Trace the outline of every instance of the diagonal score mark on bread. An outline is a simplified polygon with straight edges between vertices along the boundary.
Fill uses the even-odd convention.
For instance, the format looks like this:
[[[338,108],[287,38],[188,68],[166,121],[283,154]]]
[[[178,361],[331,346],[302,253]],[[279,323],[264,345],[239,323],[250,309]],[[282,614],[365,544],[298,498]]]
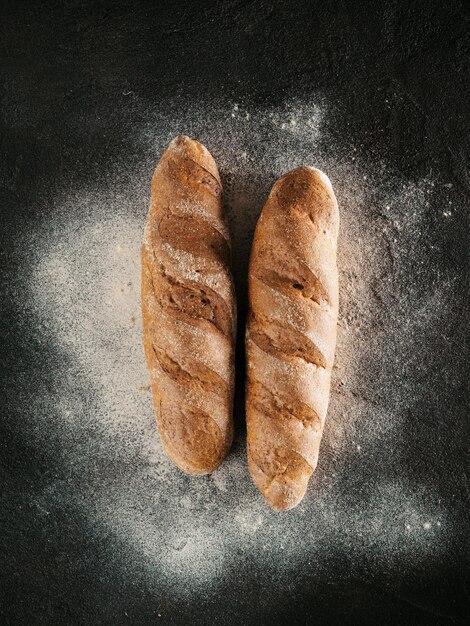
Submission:
[[[297,505],[304,496],[310,476],[316,468],[320,443],[328,405],[331,370],[333,365],[338,307],[338,283],[336,263],[336,243],[339,221],[337,204],[330,182],[326,176],[313,168],[301,167],[286,174],[276,182],[258,220],[251,253],[248,282],[250,308],[247,326],[246,343],[248,380],[246,394],[248,457],[250,472],[269,505],[276,510],[287,510]]]
[[[269,320],[267,317],[259,318],[254,315],[249,318],[249,339],[265,352],[271,352],[280,358],[289,359],[300,359],[319,368],[327,368],[327,363],[326,358],[318,347],[309,340],[304,334],[300,333],[291,325],[277,321]]]
[[[300,259],[295,259],[297,267],[293,268],[289,267],[278,268],[269,267],[263,268],[253,277],[271,287],[280,291],[284,291],[288,295],[301,297],[309,300],[321,306],[325,304],[331,308],[328,292],[320,280],[310,268]]]
[[[186,321],[193,320],[203,320],[209,323],[230,340],[234,330],[233,325],[234,321],[230,310],[224,298],[205,282],[202,275],[196,276],[200,281],[190,280],[180,274],[179,279],[168,273],[165,265],[156,263],[157,268],[148,268],[152,281],[154,294],[161,307],[166,310],[172,310],[181,319]],[[194,269],[195,273],[199,274],[202,270]]]
[[[157,363],[162,372],[175,382],[184,387],[192,389],[196,391],[200,390],[222,396],[226,393],[227,387],[227,382],[215,372],[202,363],[197,361],[189,360],[183,364],[179,362],[163,350],[153,345],[154,354]]]
[[[297,420],[305,429],[312,429],[316,431],[321,431],[322,427],[322,420],[316,411],[306,404],[293,398],[288,398],[283,395],[282,391],[275,393],[259,381],[253,380],[253,409],[269,416],[273,413],[288,420]]]
[[[165,448],[175,464],[186,472],[200,474],[213,472],[226,456],[232,441],[232,407],[234,376],[234,348],[236,328],[236,315],[233,282],[230,271],[231,246],[222,211],[222,188],[216,165],[211,155],[201,144],[181,135],[171,142],[158,164],[152,180],[152,194],[142,249],[142,301],[146,358],[151,377],[155,411],[160,435]]]

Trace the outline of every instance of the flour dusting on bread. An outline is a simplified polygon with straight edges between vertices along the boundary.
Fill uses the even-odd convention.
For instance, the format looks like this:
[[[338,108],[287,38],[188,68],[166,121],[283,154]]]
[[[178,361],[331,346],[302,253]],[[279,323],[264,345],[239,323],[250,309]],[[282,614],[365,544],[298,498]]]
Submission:
[[[24,230],[17,289],[22,305],[37,322],[37,339],[56,361],[46,381],[39,361],[34,395],[24,399],[29,445],[39,447],[54,434],[62,443],[56,451],[63,470],[50,478],[37,502],[47,510],[63,505],[79,514],[90,536],[100,542],[103,537],[112,544],[114,565],[136,584],[157,594],[187,597],[195,601],[217,596],[229,582],[227,571],[243,572],[247,561],[268,589],[273,575],[289,584],[300,567],[314,576],[327,575],[335,558],[347,564],[344,575],[347,584],[356,568],[393,585],[395,572],[413,577],[418,566],[427,573],[454,544],[455,517],[441,500],[439,458],[445,453],[441,429],[450,427],[425,410],[432,394],[457,393],[466,369],[448,322],[461,304],[458,289],[460,277],[438,267],[440,255],[458,253],[445,248],[445,237],[465,200],[457,189],[444,187],[438,173],[412,179],[367,153],[349,137],[342,143],[327,130],[335,123],[335,105],[317,96],[263,108],[246,103],[208,102],[175,103],[142,110],[143,127],[136,124],[128,142],[142,157],[131,172],[127,160],[111,163],[106,176],[98,174],[94,185],[62,192],[52,206],[44,206],[44,221]],[[140,244],[148,206],[150,179],[155,163],[170,140],[190,127],[191,135],[207,145],[220,167],[233,246],[234,272],[243,326],[246,301],[247,260],[256,221],[276,178],[298,165],[315,165],[331,178],[340,207],[342,224],[338,248],[340,303],[337,347],[331,397],[318,468],[301,506],[282,517],[267,510],[249,476],[242,427],[236,432],[234,450],[213,476],[190,478],[172,466],[156,436],[148,377],[142,353],[140,310]],[[411,481],[409,465],[417,463],[408,444],[420,424],[426,464]],[[425,234],[423,224],[435,219],[435,234]],[[451,360],[455,365],[452,378],[442,364]],[[192,260],[181,259],[189,273]],[[416,407],[424,407],[418,425]],[[445,217],[452,200],[452,215]]]

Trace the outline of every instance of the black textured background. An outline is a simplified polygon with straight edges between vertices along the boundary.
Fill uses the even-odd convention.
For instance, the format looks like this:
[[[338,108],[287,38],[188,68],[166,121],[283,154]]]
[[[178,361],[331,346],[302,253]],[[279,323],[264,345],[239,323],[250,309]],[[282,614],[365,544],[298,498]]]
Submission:
[[[346,584],[335,580],[345,566],[341,556],[331,559],[329,576],[321,581],[300,570],[288,590],[273,578],[268,593],[278,599],[275,606],[265,602],[267,581],[251,574],[249,558],[244,572],[235,572],[225,596],[200,598],[196,605],[184,605],[168,596],[158,598],[146,587],[134,583],[115,560],[106,541],[95,542],[83,532],[85,524],[76,512],[64,509],[59,516],[41,517],[31,500],[61,469],[50,448],[35,448],[25,432],[23,411],[29,371],[41,364],[41,380],[47,386],[49,373],[43,347],[37,343],[27,307],[17,299],[11,278],[20,270],[17,252],[22,233],[43,218],[47,200],[62,188],[91,185],[116,159],[128,161],[130,171],[142,156],[126,140],[139,125],[141,110],[121,93],[135,91],[152,106],[172,97],[191,101],[192,94],[212,94],[236,101],[247,98],[253,106],[281,102],[286,94],[302,96],[305,91],[325,89],[335,96],[344,115],[336,120],[335,131],[405,174],[420,177],[436,166],[468,198],[470,175],[469,80],[470,14],[465,2],[368,2],[324,1],[118,2],[3,2],[0,28],[2,65],[1,176],[2,245],[2,386],[6,397],[0,428],[1,457],[0,616],[1,624],[149,624],[153,623],[204,624],[298,623],[303,624],[468,624],[470,599],[467,537],[460,535],[461,549],[450,552],[433,576],[403,576],[398,593],[388,594],[378,580],[371,582],[355,572]],[[469,432],[460,422],[468,410],[468,386],[459,389],[452,407],[438,417],[453,430],[454,418],[460,420],[459,444],[451,447],[463,468],[469,463]],[[451,244],[441,262],[468,273],[468,222],[466,218],[451,234]],[[447,494],[464,529],[469,522],[469,492],[464,471],[460,491]],[[454,343],[468,358],[468,336],[462,328]],[[384,93],[400,93],[393,109],[383,109]],[[156,614],[156,604],[166,607],[162,619]]]

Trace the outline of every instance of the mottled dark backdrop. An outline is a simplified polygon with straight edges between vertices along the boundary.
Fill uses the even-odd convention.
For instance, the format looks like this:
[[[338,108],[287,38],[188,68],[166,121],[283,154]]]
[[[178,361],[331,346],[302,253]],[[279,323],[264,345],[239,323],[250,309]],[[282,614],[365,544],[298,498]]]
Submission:
[[[468,462],[469,458],[468,377],[461,374],[468,357],[469,147],[470,13],[466,2],[353,2],[335,1],[107,2],[26,2],[3,0],[0,26],[2,69],[0,184],[2,225],[2,392],[1,449],[0,618],[1,624],[260,624],[464,624],[470,619],[469,520]],[[192,599],[169,586],[158,589],[145,576],[139,577],[115,551],[114,536],[91,534],[81,513],[92,501],[73,506],[78,477],[70,481],[59,429],[37,433],[36,409],[28,411],[29,398],[53,387],[59,356],[41,337],[41,328],[16,278],[29,268],[22,246],[25,236],[49,219],[53,199],[73,189],[94,189],[102,184],[116,162],[132,175],[148,157],[141,143],[128,139],[148,125],[147,112],[175,99],[191,108],[193,100],[212,99],[249,103],[251,109],[270,107],[311,92],[327,93],[337,108],[330,136],[350,145],[361,145],[361,153],[412,181],[432,174],[459,194],[460,214],[441,231],[441,222],[426,221],[430,240],[443,243],[439,261],[443,273],[459,277],[450,313],[435,336],[435,344],[415,346],[425,354],[424,375],[438,380],[436,391],[409,416],[424,415],[419,427],[410,427],[411,446],[407,451],[409,472],[424,475],[429,467],[419,440],[428,438],[434,454],[428,463],[439,484],[443,508],[452,513],[454,537],[439,562],[431,567],[391,565],[393,586],[375,565],[372,549],[368,567],[356,562],[344,544],[331,554],[319,577],[314,568],[298,567],[289,580],[252,565],[251,554],[240,549],[237,565],[223,573],[224,593],[200,593]],[[53,512],[41,510],[36,498],[53,484],[69,495]],[[381,472],[376,457],[364,465]],[[245,303],[242,288],[240,317],[243,322]],[[425,272],[423,289],[433,281]],[[198,119],[198,128],[212,122]],[[383,106],[389,93],[393,105]],[[89,398],[78,398],[86,409]],[[93,436],[92,424],[84,436]],[[452,395],[445,391],[454,382]]]

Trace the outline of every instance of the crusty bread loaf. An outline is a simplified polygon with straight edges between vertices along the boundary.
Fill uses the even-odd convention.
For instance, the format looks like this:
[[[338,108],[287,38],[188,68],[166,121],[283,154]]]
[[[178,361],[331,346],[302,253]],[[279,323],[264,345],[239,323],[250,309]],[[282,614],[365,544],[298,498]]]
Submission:
[[[329,399],[330,377],[334,359],[338,305],[338,285],[336,252],[339,217],[336,199],[329,179],[321,171],[308,167],[301,167],[284,175],[276,182],[258,220],[251,253],[248,280],[250,309],[248,318],[246,342],[247,360],[247,385],[246,394],[248,459],[251,475],[270,506],[276,510],[287,510],[297,505],[304,496],[310,476],[316,468],[319,450]]]
[[[232,441],[232,407],[234,380],[234,352],[236,317],[234,290],[230,269],[231,249],[229,235],[222,213],[222,186],[215,161],[205,147],[185,136],[180,136],[171,142],[161,159],[153,176],[150,206],[142,249],[142,301],[145,351],[151,378],[154,406],[160,435],[165,448],[176,465],[188,473],[203,474],[213,472],[226,456]]]

